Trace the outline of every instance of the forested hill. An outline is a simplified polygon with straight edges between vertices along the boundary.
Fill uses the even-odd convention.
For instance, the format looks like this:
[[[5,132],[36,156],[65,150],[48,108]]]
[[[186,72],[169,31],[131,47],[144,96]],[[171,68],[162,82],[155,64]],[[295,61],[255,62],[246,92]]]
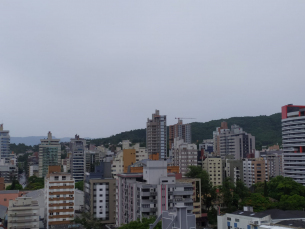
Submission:
[[[222,119],[209,121],[204,123],[196,122],[191,123],[192,129],[192,139],[194,143],[198,142],[202,142],[203,139],[211,139],[213,134],[212,134],[216,127],[219,127],[222,121],[227,121],[229,129],[231,125],[236,124],[243,128],[243,130],[247,132],[252,134],[256,139],[256,149],[261,149],[261,146],[266,145],[281,144],[281,113],[277,113],[269,116],[242,117],[234,117],[227,119]],[[91,143],[99,145],[111,143],[112,144],[116,144],[124,140],[128,139],[134,143],[139,142],[143,145],[145,145],[146,137],[146,129],[138,129],[136,130],[127,131],[107,138],[97,139],[92,139]]]

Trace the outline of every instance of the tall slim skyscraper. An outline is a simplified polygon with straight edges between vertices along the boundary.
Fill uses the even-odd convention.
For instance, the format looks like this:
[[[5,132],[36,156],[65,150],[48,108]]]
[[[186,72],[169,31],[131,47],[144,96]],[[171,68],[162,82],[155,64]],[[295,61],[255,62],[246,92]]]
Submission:
[[[46,139],[40,139],[41,143],[39,146],[39,177],[41,178],[45,177],[48,173],[48,167],[51,166],[55,166],[60,165],[61,157],[61,150],[60,139],[54,139],[52,138],[52,134],[49,130],[48,134],[48,138]]]
[[[1,159],[5,159],[7,162],[12,156],[12,155],[10,151],[10,138],[9,131],[7,130],[3,130],[3,124],[0,124],[0,157]]]
[[[75,135],[75,138],[70,139],[70,144],[71,156],[70,167],[72,175],[75,180],[75,182],[82,181],[84,180],[85,166],[85,154],[86,140],[82,138],[79,137],[79,135]]]
[[[167,156],[167,132],[166,119],[166,115],[160,115],[159,110],[156,110],[154,114],[152,114],[152,119],[147,119],[146,134],[146,144],[148,155],[156,154],[159,153],[159,158],[166,158]]]
[[[191,125],[189,124],[183,124],[183,121],[179,119],[178,118],[178,123],[174,125],[170,125],[169,128],[169,147],[171,150],[172,146],[173,142],[174,144],[174,139],[178,137],[181,139],[183,139],[185,143],[191,144]]]
[[[305,185],[305,137],[305,106],[299,106],[290,104],[282,107],[282,143],[284,154],[284,176],[293,178],[297,182]]]

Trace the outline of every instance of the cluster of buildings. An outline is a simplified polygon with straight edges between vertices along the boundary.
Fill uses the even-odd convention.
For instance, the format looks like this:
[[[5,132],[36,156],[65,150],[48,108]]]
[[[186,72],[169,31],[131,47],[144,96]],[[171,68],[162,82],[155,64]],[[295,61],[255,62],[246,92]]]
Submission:
[[[305,183],[305,171],[302,164],[305,159],[302,155],[305,150],[305,106],[286,105],[282,109],[282,121],[283,145],[281,150],[278,144],[259,151],[255,150],[255,137],[244,131],[242,127],[234,124],[230,128],[225,121],[212,133],[213,139],[204,139],[199,145],[192,143],[191,134],[191,124],[183,124],[182,119],[178,118],[178,123],[167,128],[167,117],[156,110],[151,119],[147,119],[146,128],[146,146],[142,147],[139,143],[133,144],[128,140],[124,140],[116,146],[107,148],[90,144],[78,135],[71,139],[69,144],[62,144],[59,139],[54,139],[50,131],[46,139],[41,139],[38,152],[34,153],[28,158],[27,169],[29,176],[35,175],[45,179],[43,216],[37,213],[37,201],[31,197],[21,196],[12,200],[8,206],[10,212],[14,212],[14,206],[25,205],[24,209],[31,207],[33,221],[28,221],[36,226],[36,216],[43,220],[46,228],[63,228],[68,227],[69,222],[74,219],[76,210],[85,210],[105,223],[119,226],[144,217],[165,215],[177,211],[183,205],[186,214],[196,221],[199,226],[202,222],[202,209],[206,208],[201,203],[201,179],[185,178],[189,166],[199,166],[209,174],[211,184],[215,186],[221,186],[227,177],[236,182],[241,179],[248,188],[258,182],[268,181],[272,177],[281,175],[290,177],[301,184]],[[18,169],[16,165],[16,158],[9,152],[9,132],[4,130],[1,124],[0,129],[0,188],[14,176],[14,171],[18,176]],[[80,202],[76,201],[75,182],[84,181],[83,198]],[[221,224],[229,226],[228,220],[220,219]],[[61,159],[63,147],[67,155],[66,159]],[[18,223],[16,218],[7,221]]]

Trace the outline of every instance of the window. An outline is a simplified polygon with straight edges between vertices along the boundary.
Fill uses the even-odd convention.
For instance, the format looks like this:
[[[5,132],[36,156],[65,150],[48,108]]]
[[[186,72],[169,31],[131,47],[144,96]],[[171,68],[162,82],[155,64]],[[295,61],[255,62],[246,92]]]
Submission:
[[[98,201],[101,202],[103,202],[103,200]]]
[[[4,197],[4,201],[7,201],[6,197],[5,199]]]
[[[239,219],[235,219],[235,222],[239,222]]]
[[[226,218],[228,219],[226,220],[231,221],[231,218],[229,217]]]

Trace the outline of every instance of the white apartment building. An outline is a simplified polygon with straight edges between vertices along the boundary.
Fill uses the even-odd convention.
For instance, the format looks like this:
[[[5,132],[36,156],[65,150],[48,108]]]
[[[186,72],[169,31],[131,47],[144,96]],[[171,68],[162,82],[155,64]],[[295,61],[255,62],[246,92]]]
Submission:
[[[7,218],[8,224],[7,229],[24,228],[39,229],[39,206],[37,201],[33,201],[31,197],[19,197],[15,200],[9,200],[9,204],[7,213],[8,219]]]
[[[184,203],[187,208],[187,212],[190,213],[193,211],[193,199],[194,192],[192,183],[180,183],[176,182],[175,174],[167,174],[167,161],[159,160],[160,161],[152,160],[145,160],[142,162],[143,166],[143,173],[126,173],[118,174],[116,194],[116,226],[120,226],[144,217],[159,216],[163,211],[170,210],[174,210],[177,203]]]
[[[75,204],[75,181],[70,173],[64,173],[60,172],[61,170],[60,166],[49,166],[49,172],[45,178],[45,205],[46,209],[45,213],[45,217],[44,217],[47,229],[57,228],[64,225],[70,224],[74,218]]]
[[[222,161],[220,157],[207,157],[202,163],[202,169],[208,172],[208,175],[209,173],[211,183],[215,186],[222,185],[223,177],[223,170]]]
[[[29,177],[34,176],[34,175],[38,177],[39,175],[39,165],[30,165],[29,168]]]
[[[194,144],[185,143],[183,139],[182,139],[178,137],[176,139],[175,137],[170,152],[170,158],[171,156],[173,166],[179,166],[179,171],[183,176],[187,173],[189,169],[187,168],[190,166],[197,166],[197,146],[198,145]]]

